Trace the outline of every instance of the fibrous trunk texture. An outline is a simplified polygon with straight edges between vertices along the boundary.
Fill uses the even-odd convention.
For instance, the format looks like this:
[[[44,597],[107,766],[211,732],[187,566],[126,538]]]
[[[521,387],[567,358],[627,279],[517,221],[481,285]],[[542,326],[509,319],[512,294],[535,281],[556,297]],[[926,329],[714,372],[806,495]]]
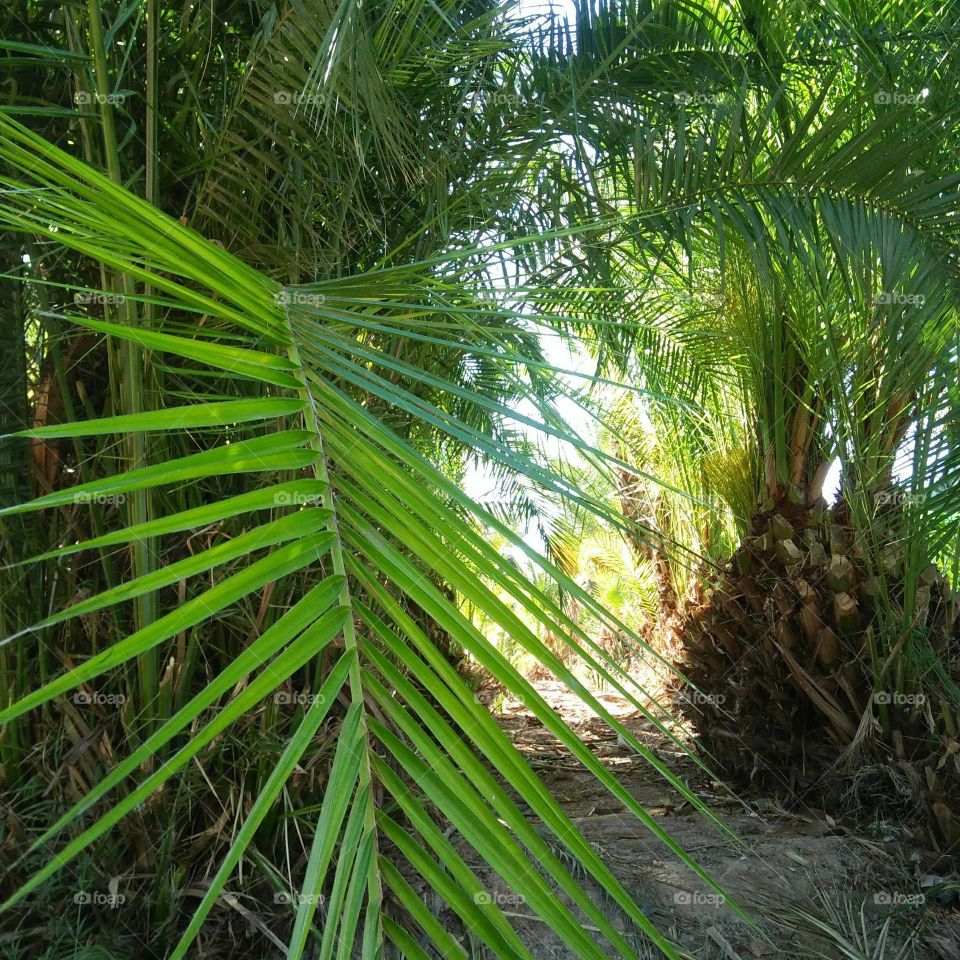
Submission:
[[[960,785],[956,708],[897,687],[894,668],[875,684],[880,629],[890,630],[881,611],[903,599],[903,561],[895,544],[882,553],[882,580],[872,577],[854,531],[840,510],[832,511],[823,504],[809,508],[784,501],[755,517],[751,532],[723,570],[709,570],[701,597],[687,602],[680,627],[682,670],[698,690],[681,696],[680,706],[725,776],[736,782],[756,781],[784,796],[812,802],[838,783],[825,774],[843,769],[842,760],[867,753],[895,765],[913,765],[918,788],[938,819],[954,823],[940,830],[949,845],[960,840],[948,799],[950,784]],[[932,566],[921,575],[915,615],[904,627],[904,642],[923,635],[956,678],[960,661],[956,605],[941,574]],[[877,594],[887,592],[887,606],[882,608]]]

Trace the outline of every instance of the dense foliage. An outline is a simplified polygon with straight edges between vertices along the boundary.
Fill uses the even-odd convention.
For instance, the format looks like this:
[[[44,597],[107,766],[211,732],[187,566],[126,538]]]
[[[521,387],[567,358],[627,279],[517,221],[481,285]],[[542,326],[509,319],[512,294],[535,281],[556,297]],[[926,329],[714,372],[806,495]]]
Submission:
[[[423,883],[492,956],[531,956],[441,826],[449,823],[578,957],[638,956],[640,941],[679,955],[571,822],[474,693],[478,676],[511,693],[704,883],[720,889],[550,708],[517,665],[523,657],[562,680],[719,830],[724,826],[593,694],[580,668],[620,692],[666,734],[670,706],[647,698],[629,663],[669,659],[721,705],[708,730],[778,729],[825,746],[824,767],[851,745],[931,766],[957,736],[957,487],[958,99],[953,8],[872,3],[579,3],[570,22],[491,3],[220,0],[209,2],[13,0],[0,15],[0,224],[3,228],[0,529],[4,584],[0,616],[0,763],[11,816],[2,838],[4,910],[26,931],[45,912],[53,942],[231,956],[226,914],[241,891],[277,914],[287,957],[468,955],[416,892]],[[100,889],[122,878],[144,908],[104,924],[62,909],[66,891]],[[462,482],[476,462],[507,492],[507,503],[479,504]],[[596,372],[570,374],[543,349],[546,336],[568,339]],[[748,737],[749,769],[780,763],[792,744]],[[960,842],[940,781],[929,797],[944,847]],[[560,416],[557,398],[570,395],[600,423],[590,437]],[[626,936],[586,891],[591,883],[635,925]],[[821,496],[830,462],[839,460],[839,504],[833,512]],[[543,556],[523,533],[540,525]],[[278,937],[257,927],[265,951]]]

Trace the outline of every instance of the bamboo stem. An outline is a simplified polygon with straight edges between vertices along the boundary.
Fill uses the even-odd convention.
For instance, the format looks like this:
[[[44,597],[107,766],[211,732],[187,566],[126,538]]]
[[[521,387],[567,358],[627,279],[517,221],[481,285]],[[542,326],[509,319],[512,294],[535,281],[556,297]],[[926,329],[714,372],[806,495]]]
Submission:
[[[110,87],[101,12],[99,0],[88,0],[88,14],[94,69],[108,175],[116,183],[122,186],[122,176]],[[121,401],[124,413],[134,414],[144,410],[143,356],[140,347],[128,340],[124,340],[120,352]],[[158,650],[149,650],[138,658],[139,715],[149,722],[155,711],[154,704],[158,691]],[[132,577],[142,577],[153,569],[153,543],[146,540],[138,540],[131,544]],[[150,491],[142,490],[131,494],[127,500],[127,521],[130,526],[147,522],[151,516]],[[134,600],[134,621],[136,629],[141,629],[155,620],[157,615],[157,599],[155,593],[148,593]],[[137,326],[137,317],[133,299],[134,289],[131,279],[123,273],[117,278],[124,295],[119,309],[127,326]],[[128,435],[125,446],[131,469],[138,469],[146,465],[146,447],[144,433],[135,432]]]

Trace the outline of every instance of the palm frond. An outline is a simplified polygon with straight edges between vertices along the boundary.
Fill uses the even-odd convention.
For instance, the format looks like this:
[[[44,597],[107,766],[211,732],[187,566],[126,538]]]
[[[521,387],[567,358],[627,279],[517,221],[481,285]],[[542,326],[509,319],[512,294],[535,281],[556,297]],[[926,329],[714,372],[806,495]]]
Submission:
[[[435,583],[448,583],[506,629],[574,690],[719,828],[700,800],[632,736],[473,571],[520,599],[527,611],[599,671],[614,670],[518,570],[503,561],[447,501],[483,522],[498,525],[357,398],[377,394],[386,406],[473,442],[478,435],[414,393],[370,372],[372,360],[387,368],[394,362],[345,339],[331,342],[308,287],[282,290],[277,284],[9,120],[1,120],[5,136],[0,152],[21,179],[5,178],[0,217],[9,227],[60,242],[162,293],[168,317],[161,330],[123,326],[66,314],[89,328],[175,358],[192,370],[236,378],[258,405],[199,394],[189,407],[49,429],[44,436],[195,429],[198,451],[85,483],[3,511],[8,515],[242,470],[257,476],[268,488],[162,517],[84,546],[170,533],[214,516],[248,517],[250,532],[184,563],[90,598],[83,609],[101,609],[171,580],[216,568],[228,556],[247,560],[241,571],[215,583],[155,622],[104,649],[0,711],[4,723],[133,659],[263,587],[309,567],[320,579],[233,663],[163,724],[39,839],[56,853],[10,901],[29,894],[158,789],[225,728],[298,670],[312,668],[314,698],[256,799],[172,955],[184,955],[291,773],[338,700],[348,703],[301,885],[288,956],[303,956],[319,894],[328,890],[332,921],[321,933],[321,955],[345,955],[359,939],[367,956],[381,955],[386,940],[405,950],[411,938],[407,922],[440,937],[387,860],[387,844],[494,948],[525,956],[498,905],[480,896],[480,884],[417,805],[425,800],[440,810],[489,864],[580,957],[606,955],[551,887],[562,889],[620,956],[635,958],[635,951],[594,905],[473,752],[478,748],[564,847],[643,932],[670,957],[677,954],[541,787],[532,771],[403,606],[411,601],[532,709],[541,721],[667,848],[715,890],[720,888],[618,782]],[[176,752],[71,840],[59,841],[65,829],[135,774],[145,759],[168,747]],[[417,264],[385,286],[411,303],[424,268]],[[410,908],[403,924],[383,915],[385,888]],[[380,274],[343,281],[345,293],[366,282],[375,301]],[[550,476],[510,455],[512,467],[540,480]],[[403,813],[403,823],[376,798],[383,790]],[[450,717],[444,718],[406,677],[409,673]],[[255,512],[272,506],[279,519],[256,525]],[[316,672],[324,650],[334,653],[326,672]],[[328,320],[350,320],[351,310],[338,308]],[[243,681],[243,690],[224,704],[223,694]],[[335,302],[339,284],[331,280],[325,293]],[[426,857],[411,828],[433,852]]]

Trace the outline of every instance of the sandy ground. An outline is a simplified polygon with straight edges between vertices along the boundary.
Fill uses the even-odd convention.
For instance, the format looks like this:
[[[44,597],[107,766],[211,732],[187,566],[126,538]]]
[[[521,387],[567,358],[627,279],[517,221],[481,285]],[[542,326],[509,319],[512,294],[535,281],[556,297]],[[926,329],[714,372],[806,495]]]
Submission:
[[[536,686],[625,787],[657,819],[659,824],[722,885],[756,923],[751,927],[676,858],[557,743],[521,703],[506,701],[499,716],[502,726],[585,836],[648,917],[690,956],[703,960],[739,960],[819,957],[852,960],[960,960],[960,911],[956,899],[948,906],[921,904],[924,851],[911,849],[908,832],[892,827],[860,833],[818,811],[787,812],[765,797],[732,798],[688,756],[618,696],[600,694],[606,706],[730,826],[742,843],[731,843],[648,765],[560,684],[544,680]],[[504,909],[536,960],[564,960],[575,957],[547,926],[524,909],[460,836],[452,834],[459,851],[494,896],[503,896]],[[604,912],[644,958],[661,957],[613,903],[605,902]],[[457,918],[432,903],[431,891],[423,888],[424,899],[470,950]],[[573,865],[574,872],[592,894],[598,889]]]

